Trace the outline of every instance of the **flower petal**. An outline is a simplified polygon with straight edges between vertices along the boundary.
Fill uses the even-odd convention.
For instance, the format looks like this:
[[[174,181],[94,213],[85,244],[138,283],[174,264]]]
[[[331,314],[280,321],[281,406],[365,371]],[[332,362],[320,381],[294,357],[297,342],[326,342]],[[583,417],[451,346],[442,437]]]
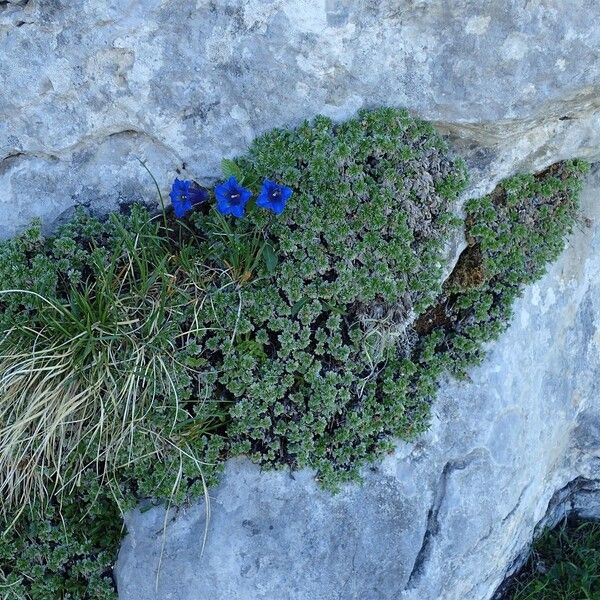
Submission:
[[[202,203],[208,200],[208,194],[203,188],[193,187],[189,189],[188,194],[192,205]]]
[[[292,189],[268,179],[264,179],[259,196],[256,203],[260,207],[270,210],[277,215],[281,214],[285,208],[286,204],[292,193]]]

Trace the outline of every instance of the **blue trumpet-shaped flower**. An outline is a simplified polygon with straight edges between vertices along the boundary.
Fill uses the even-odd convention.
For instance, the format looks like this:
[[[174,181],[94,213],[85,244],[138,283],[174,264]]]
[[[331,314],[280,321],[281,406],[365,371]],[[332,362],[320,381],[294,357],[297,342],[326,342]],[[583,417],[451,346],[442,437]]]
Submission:
[[[218,211],[225,215],[230,214],[238,218],[244,217],[245,208],[252,195],[252,192],[238,183],[235,176],[231,176],[227,181],[215,187],[215,194]]]
[[[200,188],[194,187],[192,181],[186,180],[180,180],[176,178],[173,183],[169,194],[176,218],[182,218],[192,209],[193,205],[201,203],[207,200],[208,196],[206,191]]]
[[[285,208],[287,202],[292,194],[292,189],[286,186],[277,183],[271,180],[265,179],[262,185],[261,191],[256,202],[257,206],[270,210],[277,215],[281,214]]]

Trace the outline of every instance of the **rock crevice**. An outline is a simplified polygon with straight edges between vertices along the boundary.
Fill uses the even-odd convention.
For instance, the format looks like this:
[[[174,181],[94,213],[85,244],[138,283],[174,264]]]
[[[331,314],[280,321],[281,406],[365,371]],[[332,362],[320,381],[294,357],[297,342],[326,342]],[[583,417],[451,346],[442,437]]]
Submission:
[[[427,514],[427,524],[421,545],[416,555],[415,561],[407,581],[406,589],[410,590],[415,588],[419,580],[425,572],[426,563],[430,556],[432,551],[431,547],[435,537],[440,533],[441,523],[439,517],[439,512],[445,497],[449,479],[455,471],[464,470],[473,462],[482,456],[487,454],[486,448],[479,448],[472,451],[464,458],[452,460],[446,463],[443,468],[438,482],[435,488],[433,502]]]

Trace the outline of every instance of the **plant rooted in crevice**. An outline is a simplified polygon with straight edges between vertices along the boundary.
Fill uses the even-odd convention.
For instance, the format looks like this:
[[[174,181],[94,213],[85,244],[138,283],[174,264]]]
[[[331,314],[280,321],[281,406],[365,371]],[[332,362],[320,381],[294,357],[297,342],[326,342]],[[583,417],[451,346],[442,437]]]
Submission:
[[[245,156],[223,162],[227,185],[218,186],[213,206],[209,194],[188,180],[176,180],[171,193],[173,211],[154,216],[139,206],[103,221],[82,213],[47,239],[36,225],[15,239],[0,243],[0,486],[5,532],[0,549],[0,590],[37,600],[61,597],[87,598],[80,581],[89,576],[96,597],[110,598],[110,568],[119,538],[111,527],[104,541],[89,523],[110,520],[140,499],[179,504],[206,493],[226,458],[244,454],[265,467],[312,468],[323,487],[333,490],[360,476],[361,468],[393,448],[397,438],[412,440],[428,427],[430,408],[443,374],[462,375],[484,355],[486,345],[508,325],[514,300],[559,254],[575,220],[584,162],[569,160],[539,174],[511,177],[487,197],[468,201],[464,224],[452,212],[467,180],[464,166],[429,125],[397,109],[378,109],[337,125],[322,116],[293,130],[275,130],[257,139]],[[468,244],[449,278],[443,282],[446,243],[462,223]],[[29,579],[24,570],[28,560],[36,565]]]

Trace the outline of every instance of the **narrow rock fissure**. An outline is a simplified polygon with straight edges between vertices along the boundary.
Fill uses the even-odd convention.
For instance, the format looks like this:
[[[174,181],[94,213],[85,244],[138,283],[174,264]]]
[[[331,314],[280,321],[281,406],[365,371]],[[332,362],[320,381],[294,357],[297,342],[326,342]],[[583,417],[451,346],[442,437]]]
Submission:
[[[421,546],[417,554],[405,588],[407,590],[414,588],[424,573],[426,564],[430,557],[432,550],[432,544],[435,538],[440,532],[439,512],[445,498],[449,479],[454,472],[465,469],[487,451],[482,448],[477,448],[462,458],[449,461],[444,465],[437,485],[433,501],[427,515],[426,527]]]

